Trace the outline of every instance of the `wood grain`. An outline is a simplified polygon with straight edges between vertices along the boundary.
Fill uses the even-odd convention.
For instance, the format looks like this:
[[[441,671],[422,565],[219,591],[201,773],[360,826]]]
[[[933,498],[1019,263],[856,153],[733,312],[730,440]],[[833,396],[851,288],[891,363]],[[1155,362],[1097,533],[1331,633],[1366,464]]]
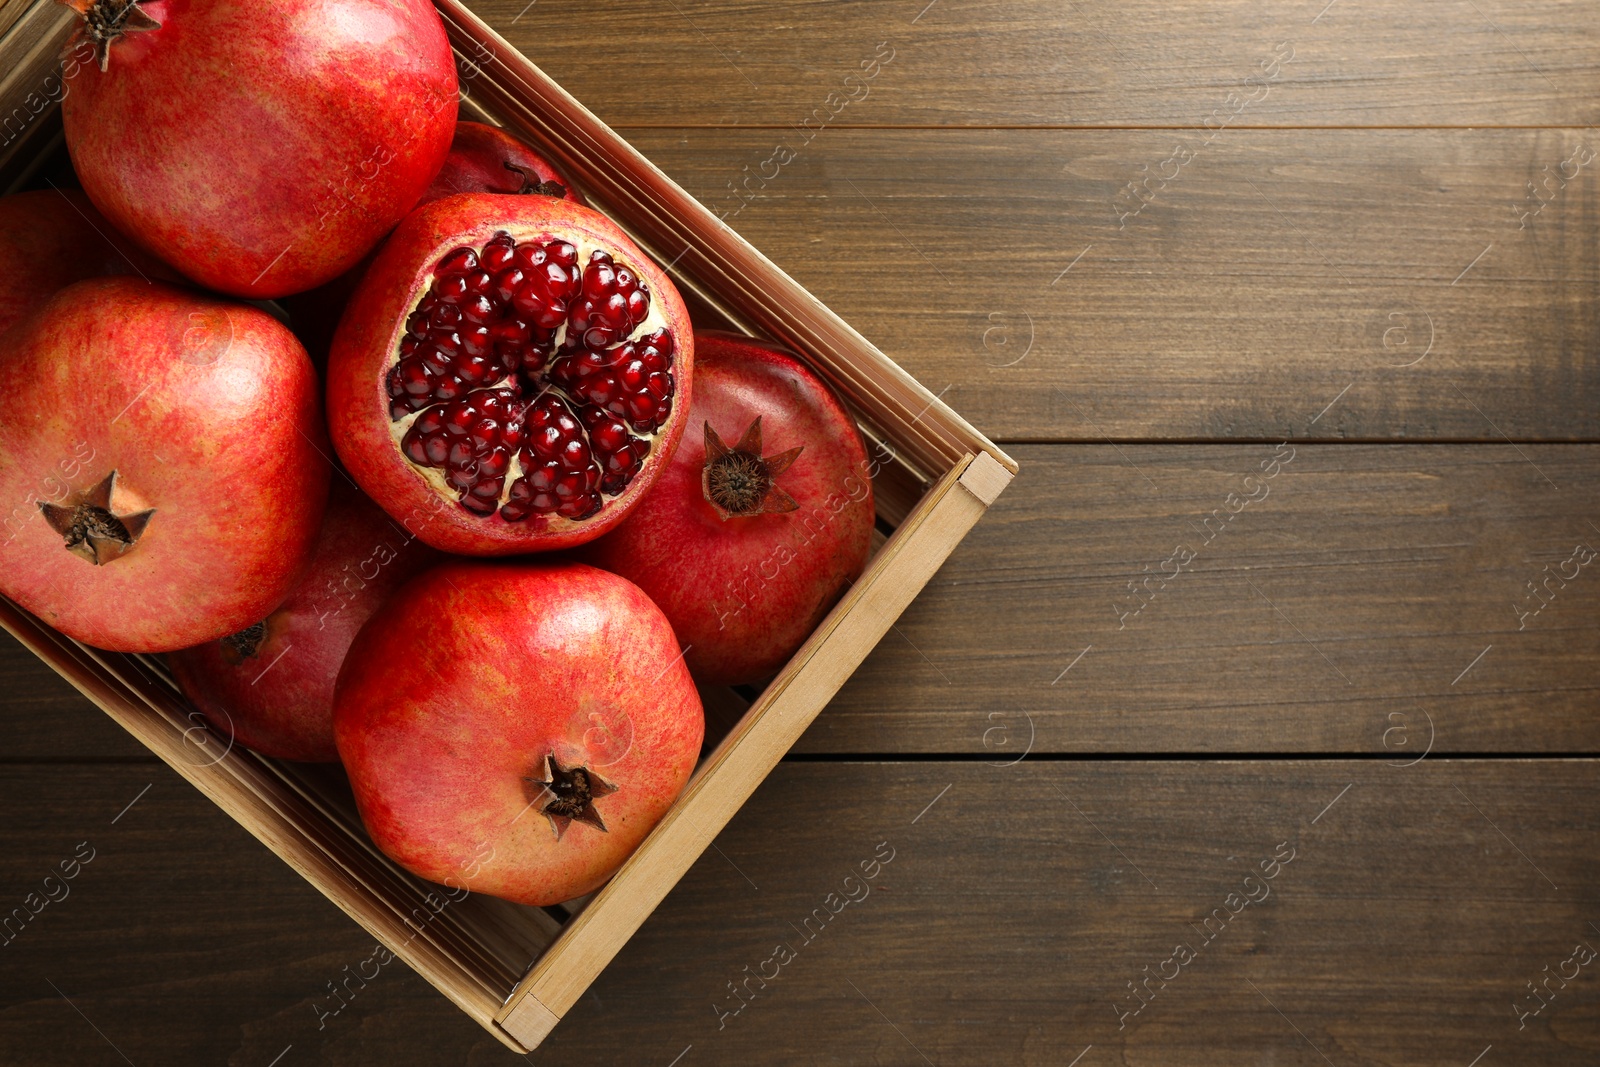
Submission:
[[[1592,565],[1561,581],[1574,545],[1600,542],[1600,161],[1562,175],[1600,143],[1600,4],[1593,0],[1448,0],[1412,6],[1353,0],[831,2],[782,5],[480,0],[473,7],[603,119],[985,433],[1012,443],[1023,472],[863,666],[532,1058],[538,1064],[728,1063],[1278,1065],[1591,1064],[1600,1058],[1600,980],[1589,965],[1521,1028],[1515,1007],[1583,941],[1600,949],[1597,761],[1568,755],[1600,752],[1600,637]],[[14,642],[0,635],[1,919],[87,841],[96,858],[10,940],[0,932],[0,1063],[509,1065],[513,1056],[399,961],[352,980],[375,947],[358,926]],[[1296,858],[1212,941],[1198,928],[1283,841]],[[1129,984],[1161,970],[1179,940],[1201,949],[1143,1008]],[[895,850],[863,899],[818,925],[881,844]],[[773,960],[777,941],[795,956],[745,1007],[728,988]]]
[[[86,840],[95,856],[69,883],[65,899],[46,904],[0,951],[0,1060],[8,1064],[95,1064],[222,1063],[265,1067],[291,1042],[297,1050],[280,1063],[377,1063],[394,1041],[416,1044],[424,1032],[444,1050],[434,1062],[464,1063],[473,1048],[503,1047],[397,959],[378,967],[372,938],[203,796],[164,766],[0,767],[0,807],[6,812],[3,905],[6,915],[44,888],[44,880]],[[379,976],[364,984],[349,974],[376,968]],[[345,1007],[327,984],[344,991]]]
[[[1600,162],[1599,134],[1560,130],[1225,131],[1208,147],[1198,134],[1145,131],[824,131],[810,146],[779,132],[678,129],[624,131],[647,155],[930,388],[996,440],[1205,439],[1600,439]],[[1154,200],[1119,228],[1118,213],[1139,202],[1122,191],[1148,175]],[[763,185],[760,170],[779,142],[797,148],[797,157]],[[1573,181],[1540,188],[1548,203],[1536,216],[1525,183],[1543,182],[1564,164]],[[753,200],[729,191],[748,172]],[[1195,154],[1180,170],[1172,153],[1181,145]],[[1348,386],[1340,403],[1317,422],[1316,415]],[[1164,190],[1157,176],[1179,173]]]
[[[1341,752],[1409,758],[1433,735],[1436,752],[1600,752],[1600,635],[1596,565],[1565,564],[1579,542],[1600,549],[1600,445],[1290,445],[1294,456],[1268,479],[1276,445],[1021,446],[1021,474],[801,739],[795,751],[807,753],[969,753],[1007,762],[1023,752]],[[0,667],[14,689],[0,711],[14,758],[137,757],[140,748],[6,637]],[[1171,555],[1180,544],[1197,553],[1186,567]]]
[[[1402,7],[1355,0],[1222,0],[1215,2],[992,0],[897,0],[893,4],[820,0],[774,7],[721,0],[626,1],[607,4],[602,18],[572,1],[481,0],[474,7],[512,42],[612,125],[760,124],[787,127],[827,103],[828,93],[852,91],[843,80],[885,40],[896,58],[867,84],[869,92],[837,114],[840,124],[1196,126],[1284,40],[1296,51],[1269,94],[1252,105],[1246,121],[1265,125],[1388,126],[1582,125],[1600,118],[1600,75],[1592,61],[1600,44],[1600,9],[1590,0],[1448,0]]]
[[[1587,1065],[1600,1050],[1600,985],[1589,967],[1520,1032],[1510,1004],[1581,940],[1600,947],[1590,907],[1600,876],[1592,841],[1599,785],[1591,761],[1428,761],[1403,771],[1371,762],[1025,764],[1006,771],[969,764],[782,764],[532,1060],[541,1064],[665,1064],[772,1063],[910,1064],[1064,1064],[1092,1043],[1084,1063],[1289,1064],[1467,1063],[1491,1042],[1502,1062]],[[396,962],[350,993],[338,1015],[319,1016],[316,1005],[337,1005],[325,986],[370,956],[370,940],[192,790],[162,768],[3,768],[0,800],[8,814],[5,903],[16,905],[85,839],[96,858],[8,944],[0,981],[0,1057],[8,1064],[211,1062],[263,1067],[292,1046],[281,1063],[340,1065],[518,1062]],[[1198,946],[1198,957],[1119,1031],[1116,1005],[1132,1010],[1127,983],[1157,970],[1179,940]],[[1286,842],[1294,857],[1208,942],[1194,929]],[[759,970],[782,941],[795,955],[736,1017],[727,983]],[[893,853],[867,881],[859,864]],[[152,788],[113,825],[119,811],[153,780]]]
[[[682,1063],[807,1062],[1065,1065],[1092,1043],[1082,1063],[1323,1064],[1294,1027],[1336,1064],[1467,1063],[1492,1041],[1508,1063],[1583,1064],[1600,1048],[1600,983],[1584,977],[1520,1034],[1509,1004],[1524,983],[1565,958],[1578,938],[1600,946],[1588,924],[1598,868],[1578,843],[1593,829],[1594,769],[1585,763],[1427,764],[1405,771],[1369,764],[1025,764],[1008,772],[974,765],[785,765],[669,901],[543,1049],[546,1063],[665,1062],[693,1043]],[[1248,907],[1152,1005],[1119,1032],[1112,1000],[1149,965],[1151,972],[1285,840],[1297,850],[1259,909]],[[847,907],[809,944],[796,929],[882,841],[896,852],[864,901]],[[719,1030],[715,1004],[736,1005],[725,984],[759,970],[781,941],[798,952],[772,985]],[[1554,890],[1516,849],[1555,881]],[[1252,981],[1292,1022],[1251,989]]]
[[[141,744],[76,692],[70,684],[9,634],[0,633],[0,678],[4,678],[4,699],[0,703],[0,720],[6,740],[2,758],[8,761],[48,759],[59,760],[134,760],[155,765],[160,762]]]
[[[815,753],[968,752],[1003,762],[1031,752],[1346,752],[1412,759],[1432,737],[1435,751],[1600,752],[1599,561],[1566,563],[1579,543],[1600,550],[1600,447],[1586,445],[1262,446],[1026,446],[1015,449],[1023,473],[801,740],[797,751]],[[1185,566],[1179,545],[1196,554]]]

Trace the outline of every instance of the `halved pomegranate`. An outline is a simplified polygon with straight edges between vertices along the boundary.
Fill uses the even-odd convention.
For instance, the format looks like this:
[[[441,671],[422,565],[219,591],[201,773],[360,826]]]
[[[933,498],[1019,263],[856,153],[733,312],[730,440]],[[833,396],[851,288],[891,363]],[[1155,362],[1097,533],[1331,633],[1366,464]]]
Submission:
[[[334,446],[362,488],[413,533],[438,549],[466,554],[501,555],[567,547],[593,539],[615,525],[652,484],[680,438],[690,393],[694,341],[687,311],[667,276],[604,215],[572,202],[539,196],[470,194],[445,198],[416,210],[397,229],[357,289],[334,337],[328,373],[328,411]]]

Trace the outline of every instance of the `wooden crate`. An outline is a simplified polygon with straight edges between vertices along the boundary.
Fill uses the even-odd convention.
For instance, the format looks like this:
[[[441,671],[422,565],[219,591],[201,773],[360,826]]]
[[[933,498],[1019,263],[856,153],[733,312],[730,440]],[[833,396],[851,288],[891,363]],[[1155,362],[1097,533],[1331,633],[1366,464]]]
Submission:
[[[159,657],[112,654],[71,641],[8,601],[0,600],[0,623],[432,984],[509,1047],[527,1053],[542,1041],[761,782],[1001,492],[1017,465],[697,202],[455,0],[435,0],[459,59],[465,115],[503,124],[547,152],[672,275],[700,325],[729,327],[775,339],[796,350],[845,397],[869,443],[879,518],[874,554],[859,580],[764,691],[706,690],[708,751],[676,803],[617,874],[589,899],[551,908],[525,907],[476,894],[459,899],[395,866],[368,841],[340,768],[287,763],[255,755],[213,731],[176,690]],[[0,7],[0,188],[11,191],[62,165],[58,83],[50,80],[75,17],[55,0],[6,0]]]

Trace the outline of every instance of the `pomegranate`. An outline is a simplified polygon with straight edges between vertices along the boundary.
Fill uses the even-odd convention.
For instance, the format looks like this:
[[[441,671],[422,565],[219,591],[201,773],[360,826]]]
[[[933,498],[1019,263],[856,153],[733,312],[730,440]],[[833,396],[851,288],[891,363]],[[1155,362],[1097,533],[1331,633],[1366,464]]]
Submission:
[[[85,192],[106,217],[184,274],[211,288],[251,298],[272,298],[318,286],[353,266],[414,204],[436,175],[448,151],[457,113],[457,77],[443,24],[429,0],[211,0],[62,0],[84,15],[77,39],[92,45],[99,64],[82,64],[68,80],[62,108],[66,143]]]
[[[346,653],[360,627],[404,581],[438,559],[437,554],[404,533],[376,506],[339,476],[306,573],[287,599],[267,616],[231,636],[168,655],[168,663],[182,690],[220,733],[266,755],[289,760],[337,762],[333,728],[333,687]]]
[[[442,168],[422,197],[421,204],[455,194],[478,192],[543,195],[583,203],[582,199],[565,176],[543,156],[505,130],[489,125],[463,120],[458,122],[449,153]]]
[[[875,507],[865,448],[853,420],[830,390],[793,355],[752,339],[705,331],[696,334],[696,376],[689,435],[651,492],[613,532],[585,548],[584,559],[636,582],[657,602],[686,646],[686,659],[696,678],[709,684],[742,684],[769,677],[787,661],[862,570],[870,552]]]
[[[553,196],[583,203],[569,181],[537,152],[499,128],[464,120],[457,123],[454,139],[442,169],[422,196],[418,204],[465,192],[492,192]],[[355,267],[318,288],[285,299],[293,327],[316,362],[324,363],[340,316],[376,251]]]
[[[582,205],[540,196],[466,194],[432,202],[406,217],[365,275],[335,334],[328,372],[328,413],[335,447],[360,486],[408,529],[439,549],[466,554],[497,555],[567,547],[589,540],[615,525],[651,484],[680,437],[690,386],[694,344],[687,311],[668,278],[606,217]]]
[[[79,190],[40,190],[0,198],[0,334],[4,332],[58,290],[74,282],[96,276],[134,274],[153,278],[170,277],[170,273],[132,242],[115,231]]]
[[[620,577],[580,564],[448,561],[404,585],[356,636],[339,677],[335,702],[335,734],[360,813],[373,841],[395,861],[423,878],[532,905],[551,905],[596,889],[630,855],[683,789],[694,766],[705,730],[700,702],[667,620],[638,587]]]
[[[82,280],[58,292],[0,340],[0,366],[9,385],[0,395],[0,498],[9,508],[0,533],[0,591],[72,638],[115,651],[158,652],[184,648],[233,633],[263,618],[287,595],[303,568],[322,517],[329,475],[314,372],[301,346],[277,320],[255,308],[133,277]]]

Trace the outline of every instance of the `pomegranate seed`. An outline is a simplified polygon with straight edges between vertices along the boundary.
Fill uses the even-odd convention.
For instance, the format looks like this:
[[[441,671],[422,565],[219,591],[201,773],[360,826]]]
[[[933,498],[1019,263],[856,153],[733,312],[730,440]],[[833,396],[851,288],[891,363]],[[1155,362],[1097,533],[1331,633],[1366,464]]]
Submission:
[[[594,251],[582,275],[581,298],[573,308],[568,320],[569,337],[575,337],[588,347],[597,348],[607,346],[631,334],[648,314],[649,296],[647,288],[626,267],[617,267],[608,253]]]
[[[410,395],[426,395],[432,391],[433,385],[429,372],[420,360],[411,360],[407,359],[397,366],[397,377],[404,391]]]
[[[478,472],[481,477],[488,479],[501,480],[509,468],[509,455],[505,449],[496,449],[489,452],[479,463]],[[494,495],[498,497],[500,489],[497,484]]]
[[[483,384],[493,369],[488,359],[482,356],[469,356],[456,363],[457,374],[464,383],[475,386]]]
[[[406,319],[406,331],[386,383],[392,420],[420,412],[402,437],[401,450],[415,465],[439,469],[468,512],[518,522],[542,514],[580,521],[599,512],[606,497],[620,493],[637,477],[672,409],[674,342],[666,329],[629,341],[649,313],[650,293],[629,267],[596,250],[581,268],[576,246],[561,240],[519,241],[499,232],[480,249],[455,248],[438,261],[429,289]],[[568,337],[558,352],[554,342],[562,326]],[[513,457],[520,467],[519,477],[511,478]]]
[[[605,413],[590,409],[585,415],[585,421],[589,428],[591,441],[599,453],[608,454],[620,450],[631,440],[624,425],[618,420]]]
[[[494,277],[493,288],[494,294],[502,304],[510,302],[518,291],[527,283],[528,277],[527,273],[518,267],[510,266],[498,272]]]
[[[480,357],[489,353],[492,349],[492,341],[487,327],[481,325],[465,329],[459,334],[461,351],[470,357]]]
[[[433,292],[443,303],[456,303],[466,296],[467,292],[466,280],[462,274],[452,274],[440,278],[434,285]]]
[[[487,516],[494,514],[496,500],[490,499],[483,499],[474,493],[469,493],[461,499],[461,505],[469,510],[482,515]]]
[[[516,242],[508,234],[502,233],[497,235],[486,244],[482,254],[479,258],[479,265],[491,274],[495,274],[502,270],[512,262]]]
[[[630,341],[611,349],[599,350],[581,346],[571,350],[565,347],[551,369],[551,380],[581,402],[590,404],[627,420],[637,433],[651,433],[659,429],[670,415],[674,383],[669,371],[674,343],[669,331],[658,330],[637,341]]]
[[[493,320],[498,310],[494,301],[490,299],[486,292],[480,292],[473,296],[461,306],[460,311],[461,317],[466,323],[474,325],[482,325]]]
[[[478,267],[478,260],[475,252],[470,248],[462,247],[454,250],[442,259],[435,271],[435,275],[451,275],[460,274]]]

